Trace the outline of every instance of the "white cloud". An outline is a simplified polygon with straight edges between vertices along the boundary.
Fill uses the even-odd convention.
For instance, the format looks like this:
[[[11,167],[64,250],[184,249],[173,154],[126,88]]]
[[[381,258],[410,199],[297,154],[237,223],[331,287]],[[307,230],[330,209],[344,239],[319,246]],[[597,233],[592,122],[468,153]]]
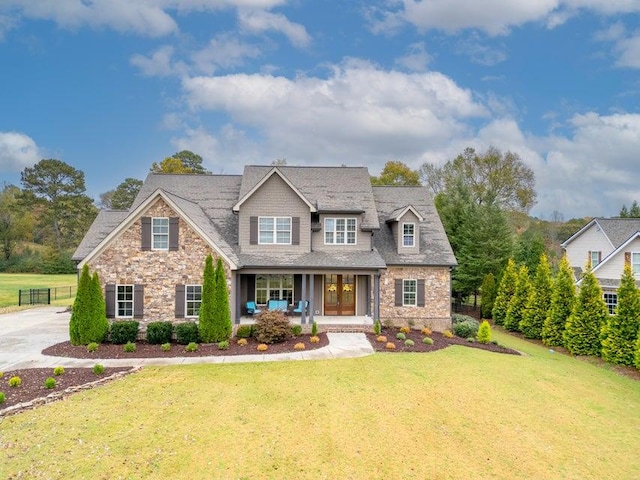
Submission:
[[[279,32],[286,36],[293,45],[300,48],[306,47],[310,43],[311,39],[304,26],[289,21],[284,15],[272,13],[264,10],[250,10],[240,9],[238,15],[239,23],[244,30],[254,33],[262,33],[268,31],[274,31]]]
[[[456,46],[456,52],[468,56],[472,62],[485,66],[493,66],[499,64],[507,59],[506,49],[503,45],[495,46],[489,46],[481,41],[478,35],[471,35],[470,38],[464,39],[459,41]]]
[[[0,15],[0,41],[3,41],[7,32],[8,32],[12,29],[17,25],[17,21],[13,18],[4,15]]]
[[[31,166],[38,162],[41,158],[41,152],[35,141],[25,134],[17,132],[0,132],[0,172],[17,172],[22,170],[26,167]]]
[[[616,64],[617,66],[637,69],[640,68],[640,33],[620,40],[616,44],[616,50],[619,54]]]
[[[424,42],[419,42],[409,45],[409,46],[405,55],[396,59],[395,63],[411,71],[418,72],[426,71],[430,58],[425,46]]]
[[[160,47],[149,56],[138,54],[133,55],[130,59],[131,64],[139,68],[144,75],[151,76],[168,76],[176,73],[175,66],[172,61],[174,50],[173,46],[167,45]]]
[[[212,39],[206,47],[193,53],[190,57],[197,72],[212,75],[219,68],[227,69],[237,67],[243,65],[246,58],[256,58],[261,55],[261,50],[257,46],[240,41],[237,37],[230,34],[221,34]]]

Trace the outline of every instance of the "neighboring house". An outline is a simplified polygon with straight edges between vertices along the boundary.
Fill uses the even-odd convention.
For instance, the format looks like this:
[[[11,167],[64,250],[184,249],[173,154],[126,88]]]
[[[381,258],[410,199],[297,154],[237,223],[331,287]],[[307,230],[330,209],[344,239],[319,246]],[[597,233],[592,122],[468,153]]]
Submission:
[[[574,271],[578,285],[585,267],[590,264],[593,271],[601,286],[610,313],[614,313],[617,303],[617,291],[625,264],[630,264],[635,272],[636,278],[640,278],[640,218],[594,218],[566,241],[561,244]]]
[[[246,166],[242,175],[189,175],[149,174],[129,211],[101,211],[75,253],[79,269],[88,263],[92,271],[97,271],[104,287],[109,319],[137,318],[143,327],[150,321],[197,319],[201,298],[201,286],[205,257],[210,253],[224,261],[229,291],[232,319],[237,324],[246,313],[246,302],[253,301],[262,306],[270,299],[284,299],[292,308],[301,300],[307,301],[310,309],[301,315],[301,323],[337,317],[367,317],[403,323],[412,322],[439,330],[450,328],[450,272],[456,261],[435,208],[426,187],[372,187],[367,168],[333,167]]]

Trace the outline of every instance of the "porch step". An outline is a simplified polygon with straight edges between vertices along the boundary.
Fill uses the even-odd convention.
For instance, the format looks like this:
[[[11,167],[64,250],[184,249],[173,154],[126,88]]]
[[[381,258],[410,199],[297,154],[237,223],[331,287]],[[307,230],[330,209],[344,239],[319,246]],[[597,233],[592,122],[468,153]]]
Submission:
[[[372,325],[342,325],[338,324],[336,325],[319,325],[321,331],[329,333],[368,333],[372,331]]]

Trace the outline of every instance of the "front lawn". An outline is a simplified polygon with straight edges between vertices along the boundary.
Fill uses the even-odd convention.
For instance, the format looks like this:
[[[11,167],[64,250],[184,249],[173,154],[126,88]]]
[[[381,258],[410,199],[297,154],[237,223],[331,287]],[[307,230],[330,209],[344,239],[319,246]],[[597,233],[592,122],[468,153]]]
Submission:
[[[77,286],[77,274],[71,274],[50,275],[40,274],[16,274],[0,273],[0,307],[18,306],[18,293],[20,289],[27,289]],[[62,297],[64,292],[66,298],[55,301],[52,298],[52,304],[57,305],[72,305],[75,295],[75,288],[72,289],[73,297],[69,298],[65,291],[59,291]]]
[[[440,479],[623,479],[640,478],[640,382],[497,332],[499,343],[526,351],[526,356],[505,355],[457,346],[431,353],[380,353],[367,357],[343,360],[177,366],[147,368],[123,379],[59,402],[3,419],[0,431],[0,468],[8,478],[48,478],[163,479],[167,478],[222,479],[306,478],[385,479],[427,478]]]

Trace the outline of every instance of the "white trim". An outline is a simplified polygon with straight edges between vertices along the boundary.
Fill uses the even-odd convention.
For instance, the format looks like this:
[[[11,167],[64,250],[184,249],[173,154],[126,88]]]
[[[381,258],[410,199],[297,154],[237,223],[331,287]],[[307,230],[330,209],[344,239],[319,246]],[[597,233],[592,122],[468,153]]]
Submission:
[[[242,204],[246,201],[269,179],[275,174],[276,174],[292,189],[309,208],[311,213],[315,213],[317,210],[313,204],[308,200],[304,196],[286,177],[277,167],[274,167],[248,192],[232,207],[233,212],[238,212]]]
[[[593,267],[592,271],[595,275],[599,269],[604,265],[611,259],[621,252],[623,252],[626,247],[635,239],[640,237],[640,232],[636,232],[616,249],[600,261],[600,262],[594,269]],[[582,278],[576,282],[576,285],[580,285],[582,282]]]
[[[405,214],[409,211],[410,211],[417,217],[419,222],[424,222],[424,217],[411,205],[407,205],[398,215],[389,219],[393,221],[399,222]]]
[[[201,228],[190,219],[176,204],[163,189],[157,189],[134,210],[113,230],[88,254],[77,264],[79,270],[87,263],[107,248],[109,244],[141,218],[147,209],[160,198],[172,209],[216,252],[229,266],[231,270],[237,270],[238,266],[214,243],[211,241],[210,237],[203,232]]]
[[[418,281],[419,280],[410,278],[408,279],[402,279],[402,306],[405,307],[417,307],[418,305],[417,299],[418,291]],[[416,289],[412,292],[407,292],[409,293],[414,293],[415,303],[412,304],[406,303],[405,302],[405,282],[414,282],[415,288]]]
[[[185,294],[184,303],[184,318],[198,318],[198,315],[188,315],[188,303],[189,301],[187,296],[188,294],[188,288],[191,287],[200,287],[200,307],[197,309],[199,310],[201,306],[202,300],[202,284],[185,284],[185,289],[184,296]],[[195,302],[195,300],[191,300],[191,302]]]
[[[151,217],[151,250],[158,251],[169,251],[170,235],[170,218],[163,216],[161,217]],[[156,234],[154,231],[154,220],[166,220],[166,226],[167,230],[166,234],[162,233],[163,234]],[[166,248],[159,248],[155,246],[155,239],[156,235],[166,235]]]
[[[135,312],[135,289],[134,284],[115,284],[115,295],[114,318],[134,318]],[[122,316],[118,314],[120,313],[119,305],[119,293],[118,289],[121,287],[131,287],[131,301],[130,299],[131,307],[131,315]],[[128,299],[126,302],[129,303]]]
[[[402,236],[401,244],[402,248],[415,248],[416,244],[416,223],[414,222],[402,222],[401,225],[402,232],[401,236]],[[404,231],[405,224],[406,225],[410,225],[414,228],[412,228],[412,232],[410,235],[406,235]],[[406,245],[404,239],[405,241],[405,235],[411,238],[411,245]]]
[[[323,234],[324,245],[358,245],[358,237],[357,233],[358,229],[358,224],[357,217],[324,217],[323,222],[322,234]],[[337,220],[345,220],[344,239],[346,241],[340,243],[336,242],[337,227]],[[328,231],[326,225],[327,220],[334,220],[333,238],[334,242],[328,243],[326,235]],[[348,220],[353,220],[355,223],[354,229],[352,233],[354,233],[354,243],[348,242],[348,233],[350,232],[348,229]]]
[[[596,217],[584,226],[568,239],[564,241],[564,242],[560,244],[561,247],[566,249],[566,246],[583,233],[591,227],[591,226],[596,225],[602,233],[606,240],[607,240],[613,249],[615,246],[609,238],[606,233],[602,226],[598,222]]]
[[[265,215],[263,216],[258,216],[258,245],[292,245],[293,229],[293,224],[292,217],[288,216],[273,216]],[[273,231],[272,229],[273,237],[273,242],[261,242],[261,232],[260,223],[261,219],[273,219]],[[289,219],[289,238],[288,242],[277,242],[277,236],[278,232],[277,225],[277,219]]]

